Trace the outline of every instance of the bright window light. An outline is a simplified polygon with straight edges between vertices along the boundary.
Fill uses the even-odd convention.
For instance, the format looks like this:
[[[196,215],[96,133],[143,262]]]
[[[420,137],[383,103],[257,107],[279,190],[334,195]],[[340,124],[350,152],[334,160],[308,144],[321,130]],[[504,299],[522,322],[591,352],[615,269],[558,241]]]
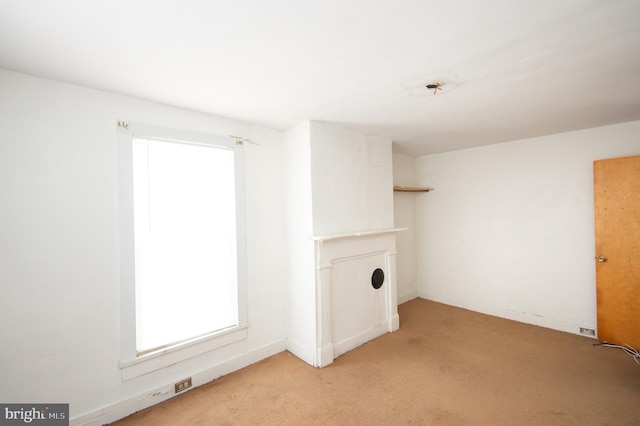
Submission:
[[[233,150],[210,146],[137,138],[133,137],[133,154],[136,345],[138,355],[190,340],[238,325],[237,257],[236,242],[236,212]]]

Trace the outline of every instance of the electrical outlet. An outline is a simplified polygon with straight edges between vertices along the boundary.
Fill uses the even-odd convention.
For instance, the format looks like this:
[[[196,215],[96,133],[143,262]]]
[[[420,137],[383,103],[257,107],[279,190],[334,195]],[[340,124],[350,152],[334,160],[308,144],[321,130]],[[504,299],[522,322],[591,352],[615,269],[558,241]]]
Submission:
[[[580,334],[588,336],[595,337],[595,330],[593,329],[591,329],[580,327]]]
[[[192,380],[190,376],[189,378],[188,378],[177,383],[175,383],[175,393],[178,393],[187,389],[191,387],[192,385]]]

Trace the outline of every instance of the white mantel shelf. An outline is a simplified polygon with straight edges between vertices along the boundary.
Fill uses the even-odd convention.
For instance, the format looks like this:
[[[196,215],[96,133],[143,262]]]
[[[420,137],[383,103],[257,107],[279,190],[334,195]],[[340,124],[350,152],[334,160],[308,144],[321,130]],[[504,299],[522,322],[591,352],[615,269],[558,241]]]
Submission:
[[[393,233],[405,231],[409,228],[392,228],[388,229],[352,232],[346,233],[332,234],[313,236],[310,238],[315,241],[325,241],[341,239],[345,239],[363,237],[372,236],[382,234]]]

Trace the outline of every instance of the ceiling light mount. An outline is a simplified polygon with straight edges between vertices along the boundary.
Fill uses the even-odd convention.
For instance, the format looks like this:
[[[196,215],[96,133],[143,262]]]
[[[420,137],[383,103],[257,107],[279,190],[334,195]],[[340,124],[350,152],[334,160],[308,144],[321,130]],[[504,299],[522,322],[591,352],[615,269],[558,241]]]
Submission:
[[[450,72],[445,72],[433,75],[428,75],[417,78],[409,82],[404,86],[408,90],[410,95],[414,96],[423,97],[446,94],[463,84],[454,73]]]
[[[444,83],[438,82],[434,83],[430,83],[425,85],[426,88],[430,90],[433,90],[433,94],[436,95],[439,90],[442,90],[442,86],[444,86]]]

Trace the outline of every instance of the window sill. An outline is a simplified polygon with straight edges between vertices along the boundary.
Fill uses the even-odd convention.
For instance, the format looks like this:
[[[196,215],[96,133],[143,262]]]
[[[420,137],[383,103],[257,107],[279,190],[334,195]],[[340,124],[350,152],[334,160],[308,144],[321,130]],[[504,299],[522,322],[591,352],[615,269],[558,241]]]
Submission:
[[[185,360],[219,348],[242,340],[247,338],[248,332],[248,325],[244,324],[230,329],[215,333],[147,354],[134,359],[119,361],[119,367],[121,371],[122,381],[127,381],[152,372],[175,364]]]

